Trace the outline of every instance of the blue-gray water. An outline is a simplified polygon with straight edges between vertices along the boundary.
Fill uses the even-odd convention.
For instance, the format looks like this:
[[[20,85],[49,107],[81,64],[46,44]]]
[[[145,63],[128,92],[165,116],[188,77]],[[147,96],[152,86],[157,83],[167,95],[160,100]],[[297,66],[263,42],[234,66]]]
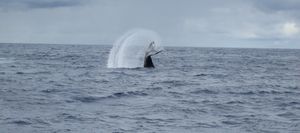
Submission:
[[[74,45],[60,45],[0,44],[0,133],[59,133],[63,132],[78,133],[137,132],[218,132],[222,133],[243,132],[257,133],[262,132],[277,132],[300,133],[300,50],[258,49],[198,48],[168,48],[162,53],[152,58],[157,68],[153,69],[140,68],[136,69],[106,69],[106,64],[110,46]]]

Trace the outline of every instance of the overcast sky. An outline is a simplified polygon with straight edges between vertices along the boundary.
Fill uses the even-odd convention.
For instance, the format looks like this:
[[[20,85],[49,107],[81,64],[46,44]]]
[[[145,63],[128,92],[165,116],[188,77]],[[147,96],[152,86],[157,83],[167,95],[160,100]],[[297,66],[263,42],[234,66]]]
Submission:
[[[163,41],[163,45],[184,46],[215,47],[247,47],[270,48],[300,48],[300,0],[0,0],[0,42],[5,43],[48,43],[71,44],[112,44],[119,37],[129,30],[136,28],[150,29],[158,33]]]

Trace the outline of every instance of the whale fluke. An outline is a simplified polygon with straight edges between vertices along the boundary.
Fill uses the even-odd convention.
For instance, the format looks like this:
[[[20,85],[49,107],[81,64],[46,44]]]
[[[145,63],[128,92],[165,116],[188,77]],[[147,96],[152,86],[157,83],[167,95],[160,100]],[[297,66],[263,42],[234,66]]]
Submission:
[[[153,64],[151,56],[155,55],[161,52],[162,50],[161,51],[157,51],[154,49],[155,43],[153,40],[149,45],[148,50],[145,54],[144,65],[145,68],[155,68],[154,64]]]

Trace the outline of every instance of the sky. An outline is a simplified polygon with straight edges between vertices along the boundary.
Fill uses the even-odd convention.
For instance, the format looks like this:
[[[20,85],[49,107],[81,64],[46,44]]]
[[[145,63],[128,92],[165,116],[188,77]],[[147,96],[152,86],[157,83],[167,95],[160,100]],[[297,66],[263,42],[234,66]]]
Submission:
[[[126,32],[132,29],[148,29],[156,32],[161,38],[163,45],[170,46],[218,47],[277,48],[300,48],[300,0],[0,0],[0,43],[39,43],[62,44],[111,44]]]

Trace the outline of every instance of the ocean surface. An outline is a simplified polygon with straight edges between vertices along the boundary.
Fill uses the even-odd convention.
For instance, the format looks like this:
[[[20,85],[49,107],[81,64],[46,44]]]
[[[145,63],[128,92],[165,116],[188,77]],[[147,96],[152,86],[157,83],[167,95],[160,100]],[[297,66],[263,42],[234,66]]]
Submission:
[[[112,46],[98,45],[60,45],[16,44],[0,44],[0,133],[105,133],[114,132],[123,133],[158,132],[181,133],[185,132],[206,133],[300,133],[300,50],[284,49],[250,49],[216,48],[165,47],[165,51],[152,58],[156,68],[152,69],[141,68],[129,69],[111,69],[106,67],[108,55]]]

